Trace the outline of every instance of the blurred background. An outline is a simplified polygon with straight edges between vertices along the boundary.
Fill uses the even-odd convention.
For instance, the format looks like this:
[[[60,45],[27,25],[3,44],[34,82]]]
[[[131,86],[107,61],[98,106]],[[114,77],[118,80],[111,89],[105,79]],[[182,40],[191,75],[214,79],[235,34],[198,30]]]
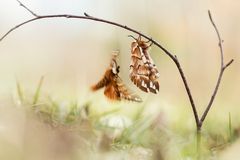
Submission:
[[[145,114],[149,115],[163,113],[168,125],[174,128],[184,128],[191,131],[195,129],[194,120],[189,102],[184,87],[177,69],[173,62],[160,49],[153,45],[149,51],[160,72],[160,93],[156,95],[142,93],[129,81],[130,46],[132,39],[126,36],[133,33],[110,25],[87,20],[56,18],[36,21],[19,28],[4,39],[0,44],[0,93],[1,109],[0,134],[3,140],[17,147],[21,146],[24,130],[21,132],[22,136],[18,134],[20,128],[25,125],[23,115],[13,109],[9,109],[8,105],[12,105],[9,99],[16,97],[16,79],[23,86],[26,93],[34,91],[41,76],[45,76],[42,91],[46,95],[50,95],[61,102],[76,100],[80,106],[90,101],[96,107],[92,107],[93,112],[99,113],[111,109],[113,104],[103,96],[103,90],[93,94],[88,88],[100,79],[109,63],[112,51],[120,50],[119,63],[121,67],[120,75],[129,88],[141,95],[147,108]],[[239,45],[240,41],[240,0],[203,0],[199,1],[183,0],[153,0],[149,1],[143,0],[133,1],[123,0],[119,1],[99,0],[22,0],[22,2],[39,15],[54,14],[68,14],[81,15],[85,12],[90,15],[109,20],[131,27],[153,38],[178,57],[190,86],[199,112],[201,115],[209,100],[215,85],[219,71],[220,59],[217,36],[208,18],[207,9],[211,10],[213,18],[218,27],[224,43],[224,57],[226,62],[233,58],[235,62],[225,71],[219,91],[207,118],[204,130],[210,129],[221,132],[227,128],[221,130],[220,126],[227,126],[230,112],[233,127],[239,127],[240,103],[239,99],[240,81]],[[14,0],[0,0],[0,35],[4,35],[11,27],[33,17]],[[121,114],[131,117],[131,114],[138,110],[140,105],[120,103]],[[229,152],[225,154],[225,159],[231,156]],[[22,150],[14,149],[19,152],[25,152]],[[17,120],[20,124],[14,125]]]

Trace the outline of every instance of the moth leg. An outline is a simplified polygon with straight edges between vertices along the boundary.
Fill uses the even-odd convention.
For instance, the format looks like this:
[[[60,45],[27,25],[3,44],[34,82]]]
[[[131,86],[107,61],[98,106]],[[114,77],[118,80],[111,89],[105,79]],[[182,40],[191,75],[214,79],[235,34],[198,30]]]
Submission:
[[[151,43],[147,46],[150,47],[153,45],[152,38],[148,39],[150,40],[143,42],[145,43],[149,43],[149,42]]]
[[[152,40],[148,47],[151,47],[153,44]],[[149,41],[150,43],[150,40]]]

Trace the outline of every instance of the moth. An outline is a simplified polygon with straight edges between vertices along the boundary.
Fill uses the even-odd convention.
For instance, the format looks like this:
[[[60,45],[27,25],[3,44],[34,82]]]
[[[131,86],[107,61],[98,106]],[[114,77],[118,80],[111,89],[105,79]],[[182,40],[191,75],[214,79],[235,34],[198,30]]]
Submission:
[[[124,99],[126,100],[138,102],[142,102],[142,99],[137,95],[132,93],[123,83],[123,82],[119,76],[120,68],[120,67],[117,62],[117,58],[118,54],[116,53],[112,55],[112,58],[109,66],[106,70],[102,79],[97,83],[91,87],[92,91],[96,91],[104,87],[105,87],[104,92],[105,96],[112,100],[120,100]]]
[[[132,36],[129,36],[135,39],[135,40],[136,41],[131,43],[131,54],[130,73],[130,78],[133,83],[144,92],[151,92],[157,94],[159,91],[159,83],[157,79],[159,78],[159,73],[156,66],[153,61],[149,54],[148,50],[149,48],[152,44],[149,45],[148,42],[141,40],[141,36],[139,35],[137,39]]]

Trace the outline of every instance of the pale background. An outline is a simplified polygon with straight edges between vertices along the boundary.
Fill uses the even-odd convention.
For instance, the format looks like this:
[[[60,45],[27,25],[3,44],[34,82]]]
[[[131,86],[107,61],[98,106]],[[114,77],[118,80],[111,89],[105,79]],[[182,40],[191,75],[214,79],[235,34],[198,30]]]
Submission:
[[[177,110],[185,110],[191,121],[191,126],[194,127],[194,123],[189,102],[177,69],[171,60],[157,47],[153,46],[150,52],[160,72],[160,93],[156,95],[142,93],[129,81],[128,72],[130,59],[130,44],[132,40],[126,36],[132,33],[116,27],[96,22],[77,19],[56,19],[41,20],[31,23],[15,31],[0,43],[0,89],[1,97],[5,97],[14,93],[16,77],[24,86],[30,90],[35,87],[40,77],[44,74],[45,78],[43,90],[51,95],[67,98],[77,98],[83,101],[93,96],[88,87],[99,79],[108,65],[111,52],[115,50],[120,50],[121,75],[125,83],[133,90],[139,93],[145,101],[156,101],[159,109],[165,108],[166,112],[170,113]],[[240,43],[240,0],[234,0],[137,0],[133,1],[125,0],[118,1],[108,0],[36,0],[23,0],[22,2],[28,6],[38,14],[70,14],[83,15],[84,11],[90,15],[120,23],[136,29],[148,35],[157,41],[178,57],[186,75],[199,111],[203,110],[210,98],[219,71],[220,59],[217,37],[208,17],[207,10],[210,9],[224,41],[225,61],[227,62],[233,58],[234,62],[225,72],[217,97],[207,119],[216,118],[220,124],[228,119],[228,113],[232,113],[233,121],[238,121],[239,117],[240,65],[239,61]],[[0,36],[16,25],[32,16],[14,0],[0,0]]]

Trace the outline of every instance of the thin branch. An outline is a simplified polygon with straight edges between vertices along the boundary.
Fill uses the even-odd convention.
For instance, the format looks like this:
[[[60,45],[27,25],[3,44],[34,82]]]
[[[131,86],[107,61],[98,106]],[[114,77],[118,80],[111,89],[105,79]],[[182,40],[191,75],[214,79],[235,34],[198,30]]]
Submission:
[[[157,42],[150,37],[147,36],[136,30],[125,25],[124,25],[114,22],[91,16],[90,16],[86,13],[84,13],[85,16],[70,15],[66,14],[56,15],[49,15],[39,16],[33,12],[19,1],[18,1],[20,4],[22,6],[29,12],[36,17],[34,18],[33,18],[19,24],[12,28],[0,38],[0,42],[1,41],[5,38],[11,33],[20,27],[31,22],[42,19],[59,18],[68,18],[79,19],[83,19],[101,22],[104,23],[119,27],[137,34],[140,35],[150,41],[154,44],[159,48],[167,55],[172,59],[176,66],[177,67],[182,79],[191,105],[194,116],[196,123],[197,128],[199,125],[199,119],[197,111],[192,95],[182,68],[176,56],[175,56]]]
[[[224,57],[223,44],[222,46],[223,40],[221,38],[219,31],[215,23],[214,22],[210,11],[208,11],[210,21],[214,28],[218,38],[220,51],[221,59],[221,65],[219,74],[216,85],[214,89],[210,100],[200,120],[200,123],[199,124],[201,129],[202,124],[204,121],[212,105],[218,91],[220,83],[221,83],[221,80],[224,72],[226,68],[232,64],[234,60],[233,59],[229,61],[225,66],[224,63]]]
[[[189,99],[191,105],[195,120],[196,127],[198,128],[199,124],[199,119],[198,114],[193,98],[189,87],[187,83],[187,81],[181,66],[176,55],[175,56],[174,61],[179,71],[184,84],[186,90],[188,95]]]
[[[235,60],[231,59],[226,65],[225,63],[224,69],[225,69],[230,66],[233,62]]]
[[[35,18],[33,18],[24,22],[19,24],[12,28],[8,31],[0,38],[0,42],[4,39],[12,32],[22,26],[31,22],[39,19],[39,17]]]
[[[209,18],[214,28],[218,38],[219,42],[218,44],[220,49],[221,61],[221,70],[223,68],[224,64],[224,55],[223,46],[222,45],[223,41],[221,37],[217,27],[214,21],[213,20],[210,10],[208,10],[208,12]]]
[[[24,8],[34,16],[37,17],[39,16],[31,10],[22,3],[21,1],[17,0],[16,0],[19,4],[21,6]]]

